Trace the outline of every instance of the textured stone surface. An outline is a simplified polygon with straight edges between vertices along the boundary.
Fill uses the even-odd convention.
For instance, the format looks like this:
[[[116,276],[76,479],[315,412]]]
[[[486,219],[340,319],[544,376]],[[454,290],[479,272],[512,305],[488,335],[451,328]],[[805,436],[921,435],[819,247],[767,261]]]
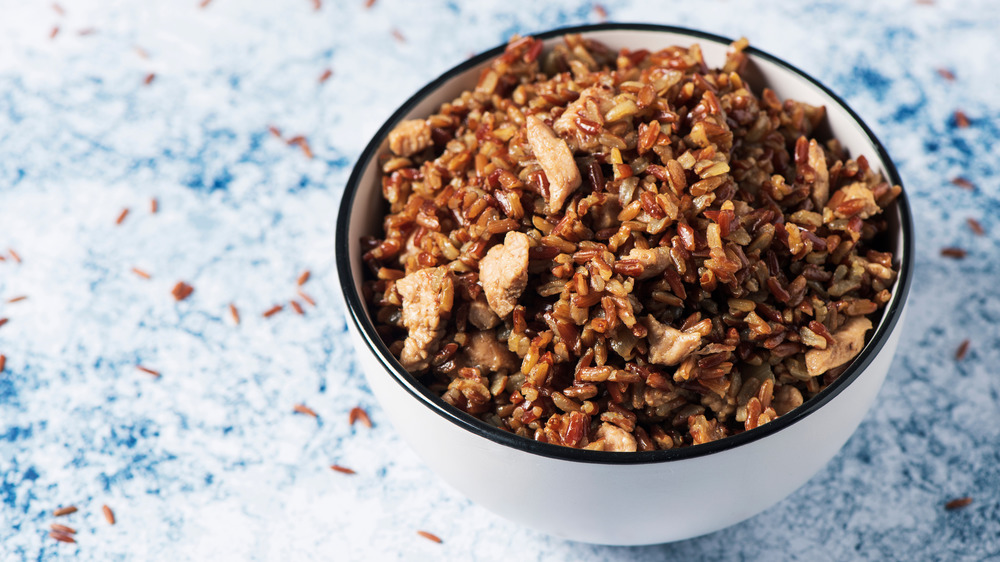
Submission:
[[[733,37],[746,35],[752,43],[810,72],[848,100],[885,143],[901,170],[917,219],[917,261],[908,326],[878,404],[840,454],[802,489],[757,517],[709,536],[669,545],[624,549],[568,543],[517,527],[468,502],[438,481],[386,424],[359,371],[349,342],[332,259],[333,215],[351,164],[380,122],[411,92],[447,68],[518,33],[598,20],[592,5],[567,1],[407,2],[396,0],[326,2],[318,12],[308,0],[254,3],[219,0],[200,10],[196,0],[121,1],[65,0],[63,16],[44,1],[4,7],[0,25],[0,249],[7,258],[0,266],[0,351],[8,360],[0,379],[0,558],[50,560],[74,553],[79,559],[516,559],[520,560],[807,559],[979,559],[1000,556],[1000,299],[997,295],[1000,201],[996,51],[1000,14],[993,2],[817,2],[806,7],[753,0],[674,3],[655,9],[640,1],[607,2],[610,19],[683,25]],[[319,303],[299,318],[289,308],[266,320],[261,312],[295,297],[295,279],[304,268],[314,273],[305,288]],[[76,547],[46,537],[53,508],[73,503],[81,510],[58,521],[79,529]],[[308,137],[314,160],[270,135],[268,125]],[[347,412],[359,403],[370,411],[375,428],[348,427]],[[196,288],[191,298],[176,304],[169,292],[179,279]],[[947,513],[944,502],[970,494],[975,500],[965,509]],[[969,250],[961,262],[939,256],[945,245]],[[115,509],[119,524],[109,527],[99,512],[103,503]],[[964,338],[972,340],[967,357],[957,364],[953,353]],[[951,113],[961,107],[972,126],[957,129]],[[319,420],[291,412],[300,401],[319,413]],[[965,222],[969,216],[981,221],[987,235],[976,237]],[[441,546],[416,536],[418,528],[441,535]],[[976,186],[966,191],[949,182],[961,174]],[[235,326],[226,307],[237,304],[244,322]],[[352,467],[358,475],[334,474],[331,463]],[[158,379],[135,369],[138,362],[163,373]],[[134,266],[150,272],[150,281],[129,272]],[[159,214],[149,213],[149,198],[159,198]],[[955,82],[941,78],[938,67],[952,70]],[[126,206],[131,211],[119,227],[114,221]],[[317,80],[327,67],[334,73],[324,85]]]

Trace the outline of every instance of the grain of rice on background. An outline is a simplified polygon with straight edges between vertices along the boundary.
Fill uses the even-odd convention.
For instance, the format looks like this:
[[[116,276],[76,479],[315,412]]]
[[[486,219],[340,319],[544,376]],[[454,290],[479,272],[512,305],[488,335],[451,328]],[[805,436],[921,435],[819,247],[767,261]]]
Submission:
[[[387,204],[383,237],[361,240],[370,275],[363,288],[381,335],[402,364],[450,404],[493,425],[526,438],[577,448],[616,451],[667,449],[712,441],[758,427],[797,407],[835,380],[861,349],[897,278],[892,256],[874,243],[887,224],[882,212],[901,192],[872,170],[863,155],[851,160],[835,139],[824,142],[811,136],[824,118],[825,108],[779,98],[767,88],[757,95],[743,81],[746,40],[734,42],[721,69],[709,70],[698,46],[615,52],[595,41],[571,35],[548,52],[536,38],[516,38],[480,75],[477,84],[427,118],[402,121],[389,136],[390,151],[380,158],[382,192]]]

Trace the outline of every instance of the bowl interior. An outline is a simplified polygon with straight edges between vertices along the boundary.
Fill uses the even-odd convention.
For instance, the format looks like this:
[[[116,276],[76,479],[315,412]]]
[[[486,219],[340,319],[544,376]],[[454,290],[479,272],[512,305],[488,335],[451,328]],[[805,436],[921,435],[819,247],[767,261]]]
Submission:
[[[578,460],[623,462],[648,462],[699,455],[753,440],[778,430],[822,405],[858,376],[879,349],[899,317],[906,294],[912,265],[911,254],[912,226],[905,192],[885,214],[890,224],[883,243],[893,254],[900,272],[890,301],[885,308],[867,345],[849,369],[823,391],[795,410],[759,428],[707,444],[668,451],[622,454],[583,451],[539,443],[508,434],[453,408],[431,393],[403,369],[374,331],[373,319],[360,295],[364,272],[359,241],[365,235],[380,237],[382,220],[387,208],[381,194],[378,156],[388,151],[388,133],[402,120],[429,116],[443,103],[453,100],[463,91],[474,86],[480,71],[504,50],[502,45],[460,64],[423,88],[394,113],[379,130],[360,158],[345,189],[337,227],[337,260],[347,306],[362,336],[393,377],[416,397],[452,420],[491,439],[544,454]],[[901,181],[885,150],[861,120],[831,91],[793,67],[766,53],[750,48],[746,79],[758,97],[766,84],[781,100],[790,99],[826,107],[826,119],[818,134],[837,138],[853,158],[864,155],[873,169],[882,173],[891,184],[900,185]],[[604,43],[614,50],[622,48],[658,50],[673,45],[688,46],[699,42],[709,67],[720,67],[724,61],[730,40],[696,31],[640,24],[607,24],[557,30],[538,35],[550,49],[566,33],[578,33]]]

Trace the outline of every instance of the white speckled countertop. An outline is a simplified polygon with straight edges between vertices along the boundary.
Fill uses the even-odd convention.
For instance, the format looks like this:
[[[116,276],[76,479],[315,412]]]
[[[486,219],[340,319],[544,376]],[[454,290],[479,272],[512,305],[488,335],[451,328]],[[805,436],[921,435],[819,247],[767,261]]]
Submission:
[[[477,2],[379,0],[368,9],[362,0],[261,2],[135,1],[61,0],[61,11],[46,2],[5,6],[0,21],[0,257],[0,353],[7,357],[0,379],[0,560],[248,559],[422,560],[905,559],[982,559],[1000,557],[1000,302],[995,287],[1000,274],[999,79],[995,68],[1000,12],[993,2],[825,1],[802,7],[759,0],[670,3],[656,9],[634,0],[606,3],[609,20],[679,25],[739,37],[810,72],[849,101],[884,142],[900,169],[915,212],[918,251],[908,324],[895,363],[873,411],[838,457],[793,496],[742,524],[705,537],[657,547],[615,548],[569,543],[520,528],[472,504],[437,480],[396,435],[366,387],[348,337],[333,264],[333,216],[352,163],[377,127],[411,92],[455,64],[512,36],[600,19],[592,3],[514,0]],[[287,308],[266,320],[262,312],[296,297],[296,278],[306,268],[313,274],[303,289],[318,303],[299,316]],[[47,535],[55,521],[77,528],[77,545],[57,543]],[[267,127],[306,137],[314,158],[272,136]],[[358,404],[370,411],[374,428],[347,424],[349,410]],[[179,279],[196,288],[191,298],[177,304],[169,293]],[[971,495],[967,508],[946,512],[946,500]],[[940,256],[946,245],[968,250],[963,261]],[[296,403],[308,404],[319,419],[291,413]],[[109,526],[100,511],[105,503],[114,509],[118,524]],[[80,511],[57,519],[50,512],[70,503]],[[416,536],[420,528],[441,536],[441,545]],[[954,110],[968,114],[970,127],[956,127]],[[358,471],[353,477],[332,472],[334,462]],[[975,236],[965,220],[979,220],[986,235]],[[968,356],[956,362],[955,350],[967,338]],[[243,321],[236,326],[227,308],[237,305]],[[966,190],[950,182],[961,175],[973,186]],[[137,370],[137,363],[157,370],[160,378]]]

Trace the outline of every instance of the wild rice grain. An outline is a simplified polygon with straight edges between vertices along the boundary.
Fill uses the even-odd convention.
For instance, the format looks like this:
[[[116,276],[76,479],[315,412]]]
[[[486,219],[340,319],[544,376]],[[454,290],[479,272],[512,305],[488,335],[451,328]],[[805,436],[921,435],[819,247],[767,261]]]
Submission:
[[[956,351],[955,356],[956,361],[960,361],[964,359],[968,351],[970,344],[970,340],[966,339],[967,340],[962,341]]]
[[[967,251],[961,248],[955,247],[946,247],[941,250],[941,255],[945,257],[956,259],[962,259],[966,257]]]
[[[356,474],[356,471],[346,467],[334,464],[329,467],[333,470],[345,474],[352,475]]]
[[[160,372],[142,365],[137,365],[136,368],[141,371],[151,375],[155,377],[159,377],[161,376]]]
[[[300,315],[304,315],[304,311],[301,305],[295,300],[291,300],[290,303],[291,308],[298,314]]]
[[[970,191],[975,189],[975,185],[969,180],[961,176],[957,176],[951,180],[951,183],[959,187]]]
[[[179,281],[172,290],[172,294],[177,301],[182,301],[189,297],[193,292],[194,288],[182,281]]]
[[[268,318],[279,312],[284,309],[282,305],[275,305],[264,312],[263,315],[264,318]]]
[[[147,272],[138,268],[134,267],[130,269],[132,270],[131,271],[138,276],[144,279],[151,279],[151,275]]]
[[[102,505],[102,511],[107,521],[110,525],[115,525],[116,521],[114,514],[110,507],[106,505]]]
[[[300,286],[304,285],[310,278],[311,274],[309,270],[304,270],[297,279],[297,285]]]
[[[303,404],[297,404],[293,407],[293,411],[296,413],[302,414],[310,416],[314,418],[318,418],[318,414],[313,410],[307,406]]]
[[[51,530],[62,533],[70,535],[74,534],[78,531],[70,527],[56,523],[50,525]]]
[[[970,497],[963,497],[954,499],[948,502],[944,506],[946,510],[955,510],[960,509],[966,507],[972,503],[973,499]]]
[[[973,218],[968,218],[967,221],[968,224],[973,233],[979,236],[982,236],[986,233],[980,222]]]
[[[129,212],[129,208],[124,208],[119,215],[116,220],[116,225],[120,225],[123,223]]]
[[[372,423],[369,416],[365,410],[360,407],[355,407],[350,411],[349,418],[349,425],[353,426],[356,421],[359,421],[367,427],[372,428]]]
[[[230,313],[236,325],[240,325],[240,316],[238,310],[234,304],[230,302],[229,307]]]
[[[54,539],[60,542],[71,543],[76,543],[74,537],[68,534],[63,533],[55,531],[50,531],[49,536]]]
[[[72,505],[55,509],[53,512],[53,516],[63,516],[68,515],[74,513],[78,510],[76,506]]]
[[[439,544],[443,542],[441,538],[429,532],[421,530],[417,530],[417,534],[426,539],[434,542]]]

